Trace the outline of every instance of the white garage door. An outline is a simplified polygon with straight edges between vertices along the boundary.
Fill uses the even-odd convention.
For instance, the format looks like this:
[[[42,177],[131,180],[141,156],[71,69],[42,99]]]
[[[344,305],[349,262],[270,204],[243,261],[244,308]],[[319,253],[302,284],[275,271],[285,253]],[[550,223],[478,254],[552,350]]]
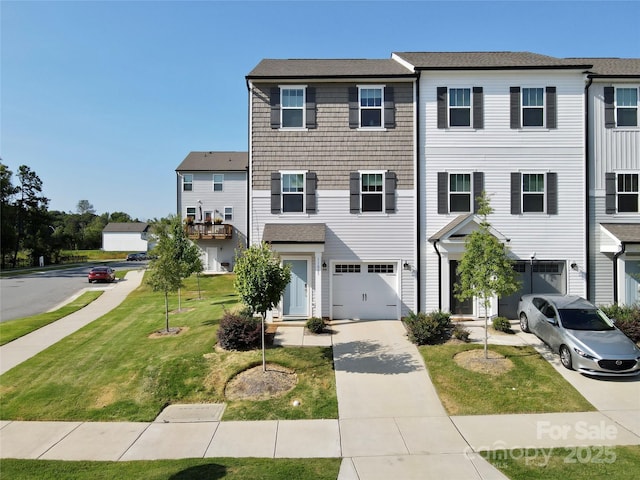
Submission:
[[[398,280],[397,263],[340,263],[333,265],[332,278],[332,315],[334,319],[397,319],[399,302],[398,293]]]

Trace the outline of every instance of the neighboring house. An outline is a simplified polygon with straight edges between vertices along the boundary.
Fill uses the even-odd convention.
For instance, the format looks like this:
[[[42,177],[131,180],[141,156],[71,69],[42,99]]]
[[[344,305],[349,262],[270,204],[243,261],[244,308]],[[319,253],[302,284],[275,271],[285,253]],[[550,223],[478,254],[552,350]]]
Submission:
[[[286,318],[328,317],[332,319],[353,318],[398,318],[417,308],[416,200],[415,108],[416,74],[396,61],[389,60],[262,60],[246,77],[249,91],[250,133],[249,157],[251,186],[250,243],[268,242],[292,271],[292,279],[274,316]]]
[[[633,304],[640,301],[640,79],[640,59],[594,58],[579,60],[594,64],[588,75],[587,93],[588,107],[587,117],[589,128],[588,140],[589,204],[589,269],[590,285],[589,298],[597,304]]]
[[[183,220],[188,237],[200,248],[205,273],[232,271],[236,249],[247,247],[248,189],[248,154],[244,152],[191,152],[176,169],[177,186],[177,213]]]
[[[584,100],[585,72],[591,63],[586,61],[556,58],[529,53],[498,52],[448,53],[412,52],[393,54],[392,58],[420,74],[417,123],[419,166],[418,182],[419,188],[420,310],[427,311],[440,308],[459,316],[477,317],[484,314],[476,300],[459,302],[454,295],[457,264],[464,252],[464,238],[479,225],[475,198],[484,190],[489,196],[494,212],[489,218],[495,236],[507,245],[522,284],[520,291],[508,297],[494,300],[490,314],[514,318],[519,295],[532,292],[555,292],[586,296],[587,287]]]
[[[130,222],[126,223],[109,223],[104,227],[102,237],[103,235],[102,249],[105,251],[147,252],[148,248],[148,238],[149,224],[141,222]]]

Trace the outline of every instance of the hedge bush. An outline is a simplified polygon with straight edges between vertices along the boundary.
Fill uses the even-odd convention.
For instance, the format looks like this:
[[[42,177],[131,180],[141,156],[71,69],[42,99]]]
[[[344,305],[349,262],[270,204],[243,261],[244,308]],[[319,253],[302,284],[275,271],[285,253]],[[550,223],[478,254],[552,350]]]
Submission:
[[[226,350],[247,350],[255,348],[260,344],[261,338],[261,329],[260,320],[244,312],[240,313],[233,313],[226,311],[222,319],[217,333],[219,345]]]
[[[640,342],[640,305],[627,306],[614,304],[609,306],[600,306],[600,309],[610,318],[616,321],[615,325],[633,341],[636,343]]]
[[[403,319],[408,331],[409,340],[418,345],[433,344],[441,342],[449,338],[451,330],[450,313],[437,310],[435,310],[428,314],[421,312],[417,313],[411,312],[408,316]]]
[[[469,342],[470,330],[465,327],[462,325],[458,324],[454,324],[453,328],[451,332],[453,338],[460,340],[464,342]]]
[[[492,322],[493,328],[497,331],[499,331],[507,333],[511,331],[511,327],[510,323],[508,319],[504,317],[499,316],[494,318]]]
[[[325,325],[323,318],[313,317],[308,319],[306,323],[306,327],[311,333],[318,334],[322,333],[324,331]]]

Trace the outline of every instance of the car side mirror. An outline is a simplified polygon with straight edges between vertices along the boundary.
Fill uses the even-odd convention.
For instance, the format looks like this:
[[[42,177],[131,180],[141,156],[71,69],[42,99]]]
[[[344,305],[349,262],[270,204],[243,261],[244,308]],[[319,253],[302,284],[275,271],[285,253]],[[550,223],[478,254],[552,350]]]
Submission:
[[[557,320],[555,318],[551,317],[547,317],[547,321],[551,324],[555,326],[559,325],[558,324]]]

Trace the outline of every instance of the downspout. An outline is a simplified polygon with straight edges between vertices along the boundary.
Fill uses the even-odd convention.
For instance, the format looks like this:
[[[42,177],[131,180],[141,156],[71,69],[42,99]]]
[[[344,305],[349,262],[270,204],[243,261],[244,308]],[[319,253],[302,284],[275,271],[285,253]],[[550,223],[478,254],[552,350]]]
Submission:
[[[594,78],[588,76],[588,81],[585,87],[585,176],[586,180],[585,185],[585,238],[586,260],[587,273],[586,277],[586,288],[587,298],[591,298],[590,285],[590,280],[591,270],[590,261],[591,257],[590,252],[590,235],[591,231],[590,220],[590,199],[589,192],[591,179],[590,178],[590,141],[589,130],[590,126],[589,103],[589,90]]]
[[[618,272],[617,261],[620,256],[625,253],[626,247],[626,243],[621,241],[621,249],[613,255],[613,300],[614,304],[618,304]]]
[[[416,138],[415,154],[416,156],[416,173],[414,181],[415,182],[416,200],[415,198],[417,219],[416,224],[416,256],[417,280],[416,284],[417,292],[417,312],[421,311],[421,259],[421,211],[420,207],[421,203],[420,176],[420,91],[420,81],[421,73],[419,69],[417,73],[415,94],[416,98],[415,118]]]
[[[437,284],[438,288],[438,310],[442,310],[441,286],[442,278],[442,267],[441,254],[437,247],[438,239],[433,241],[433,246],[436,253],[438,257],[438,280]]]
[[[251,201],[252,177],[252,149],[251,137],[252,121],[251,109],[252,103],[252,89],[250,81],[246,78],[246,85],[248,92],[248,115],[249,127],[247,133],[247,137],[248,147],[247,151],[248,155],[247,176],[246,201],[247,203],[246,228],[246,247],[248,248],[251,244],[251,231],[250,229],[251,223],[250,219],[252,215],[252,205]]]

